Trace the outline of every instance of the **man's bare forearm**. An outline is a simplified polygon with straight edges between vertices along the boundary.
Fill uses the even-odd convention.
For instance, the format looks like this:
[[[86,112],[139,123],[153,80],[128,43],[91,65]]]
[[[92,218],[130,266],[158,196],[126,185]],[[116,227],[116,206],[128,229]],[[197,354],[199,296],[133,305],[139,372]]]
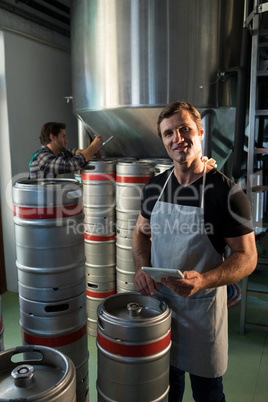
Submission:
[[[134,229],[133,236],[132,247],[132,251],[133,257],[135,264],[136,272],[143,266],[150,266],[151,264],[151,242],[149,237],[139,232]]]
[[[254,252],[250,255],[245,253],[241,251],[236,251],[226,259],[222,264],[215,268],[203,274],[204,282],[204,288],[208,288],[231,284],[238,282],[245,277],[251,274],[255,268],[257,263],[256,255]]]

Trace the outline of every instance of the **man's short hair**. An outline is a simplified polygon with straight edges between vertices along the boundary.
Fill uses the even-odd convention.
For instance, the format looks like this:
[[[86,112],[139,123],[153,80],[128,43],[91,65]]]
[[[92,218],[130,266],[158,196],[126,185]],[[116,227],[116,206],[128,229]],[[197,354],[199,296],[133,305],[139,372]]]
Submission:
[[[65,123],[49,122],[47,123],[46,123],[42,126],[40,136],[40,141],[42,145],[46,145],[50,143],[51,141],[50,136],[51,132],[54,136],[57,136],[61,130],[66,128],[66,124]]]
[[[178,101],[171,103],[164,108],[161,112],[158,119],[157,124],[157,131],[160,138],[161,139],[162,139],[160,127],[160,125],[163,120],[163,119],[168,118],[177,113],[184,110],[190,113],[199,130],[203,129],[203,124],[201,116],[197,109],[192,105],[189,103],[181,101]]]

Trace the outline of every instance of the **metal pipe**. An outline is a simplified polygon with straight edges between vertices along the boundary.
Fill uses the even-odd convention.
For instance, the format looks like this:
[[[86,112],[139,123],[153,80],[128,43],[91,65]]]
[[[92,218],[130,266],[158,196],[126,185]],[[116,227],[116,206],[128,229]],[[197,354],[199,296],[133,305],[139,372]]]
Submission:
[[[203,139],[202,148],[203,155],[209,157],[207,158],[211,158],[212,154],[212,135],[215,113],[213,110],[209,109],[205,111],[201,114],[201,116],[203,121],[205,134]]]
[[[246,113],[248,101],[248,92],[249,74],[248,63],[250,52],[250,34],[247,28],[244,27],[242,34],[242,42],[241,49],[240,66],[237,71],[238,75],[237,92],[237,103],[236,114],[235,127],[234,150],[233,173],[233,177],[237,179],[241,177],[243,161],[244,147],[245,133],[246,117]]]

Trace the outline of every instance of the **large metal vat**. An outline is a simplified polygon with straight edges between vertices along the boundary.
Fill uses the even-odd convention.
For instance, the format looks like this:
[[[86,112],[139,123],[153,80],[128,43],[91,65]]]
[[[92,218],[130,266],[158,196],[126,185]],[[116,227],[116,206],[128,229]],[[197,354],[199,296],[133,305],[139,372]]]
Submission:
[[[169,388],[169,352],[171,344],[170,338],[171,312],[165,302],[155,297],[143,296],[137,293],[120,293],[106,299],[98,308],[98,332],[97,337],[98,359],[98,372],[97,385],[99,402],[110,401],[124,402],[151,401],[167,401]]]
[[[237,69],[231,68],[239,66],[243,25],[243,0],[82,0],[71,2],[72,64],[73,110],[86,124],[93,133],[102,134],[107,140],[111,135],[115,136],[103,149],[106,155],[145,157],[154,157],[167,156],[162,144],[156,133],[156,123],[160,110],[170,102],[180,99],[192,103],[199,108],[212,108],[236,106]],[[230,73],[225,74],[228,68]]]

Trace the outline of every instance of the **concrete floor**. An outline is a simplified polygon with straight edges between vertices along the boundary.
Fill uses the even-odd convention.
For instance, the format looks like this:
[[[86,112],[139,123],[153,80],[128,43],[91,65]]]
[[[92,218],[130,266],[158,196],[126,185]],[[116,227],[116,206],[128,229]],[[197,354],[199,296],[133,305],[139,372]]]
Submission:
[[[239,303],[229,309],[229,362],[228,369],[224,377],[224,390],[227,402],[268,402],[268,337],[267,332],[258,330],[247,329],[244,336],[239,334],[240,307]],[[2,311],[4,330],[4,348],[7,349],[22,345],[19,321],[19,309],[18,294],[7,291],[1,295],[2,303]],[[262,323],[268,326],[268,298],[260,298],[252,296],[248,297],[247,320],[253,321],[257,323]],[[97,402],[96,384],[97,372],[97,355],[96,338],[92,336],[88,335],[89,359],[89,380],[90,402]],[[263,277],[255,273],[251,279],[251,283],[255,284],[268,285],[268,276]],[[193,402],[188,376],[187,378],[184,402]]]

